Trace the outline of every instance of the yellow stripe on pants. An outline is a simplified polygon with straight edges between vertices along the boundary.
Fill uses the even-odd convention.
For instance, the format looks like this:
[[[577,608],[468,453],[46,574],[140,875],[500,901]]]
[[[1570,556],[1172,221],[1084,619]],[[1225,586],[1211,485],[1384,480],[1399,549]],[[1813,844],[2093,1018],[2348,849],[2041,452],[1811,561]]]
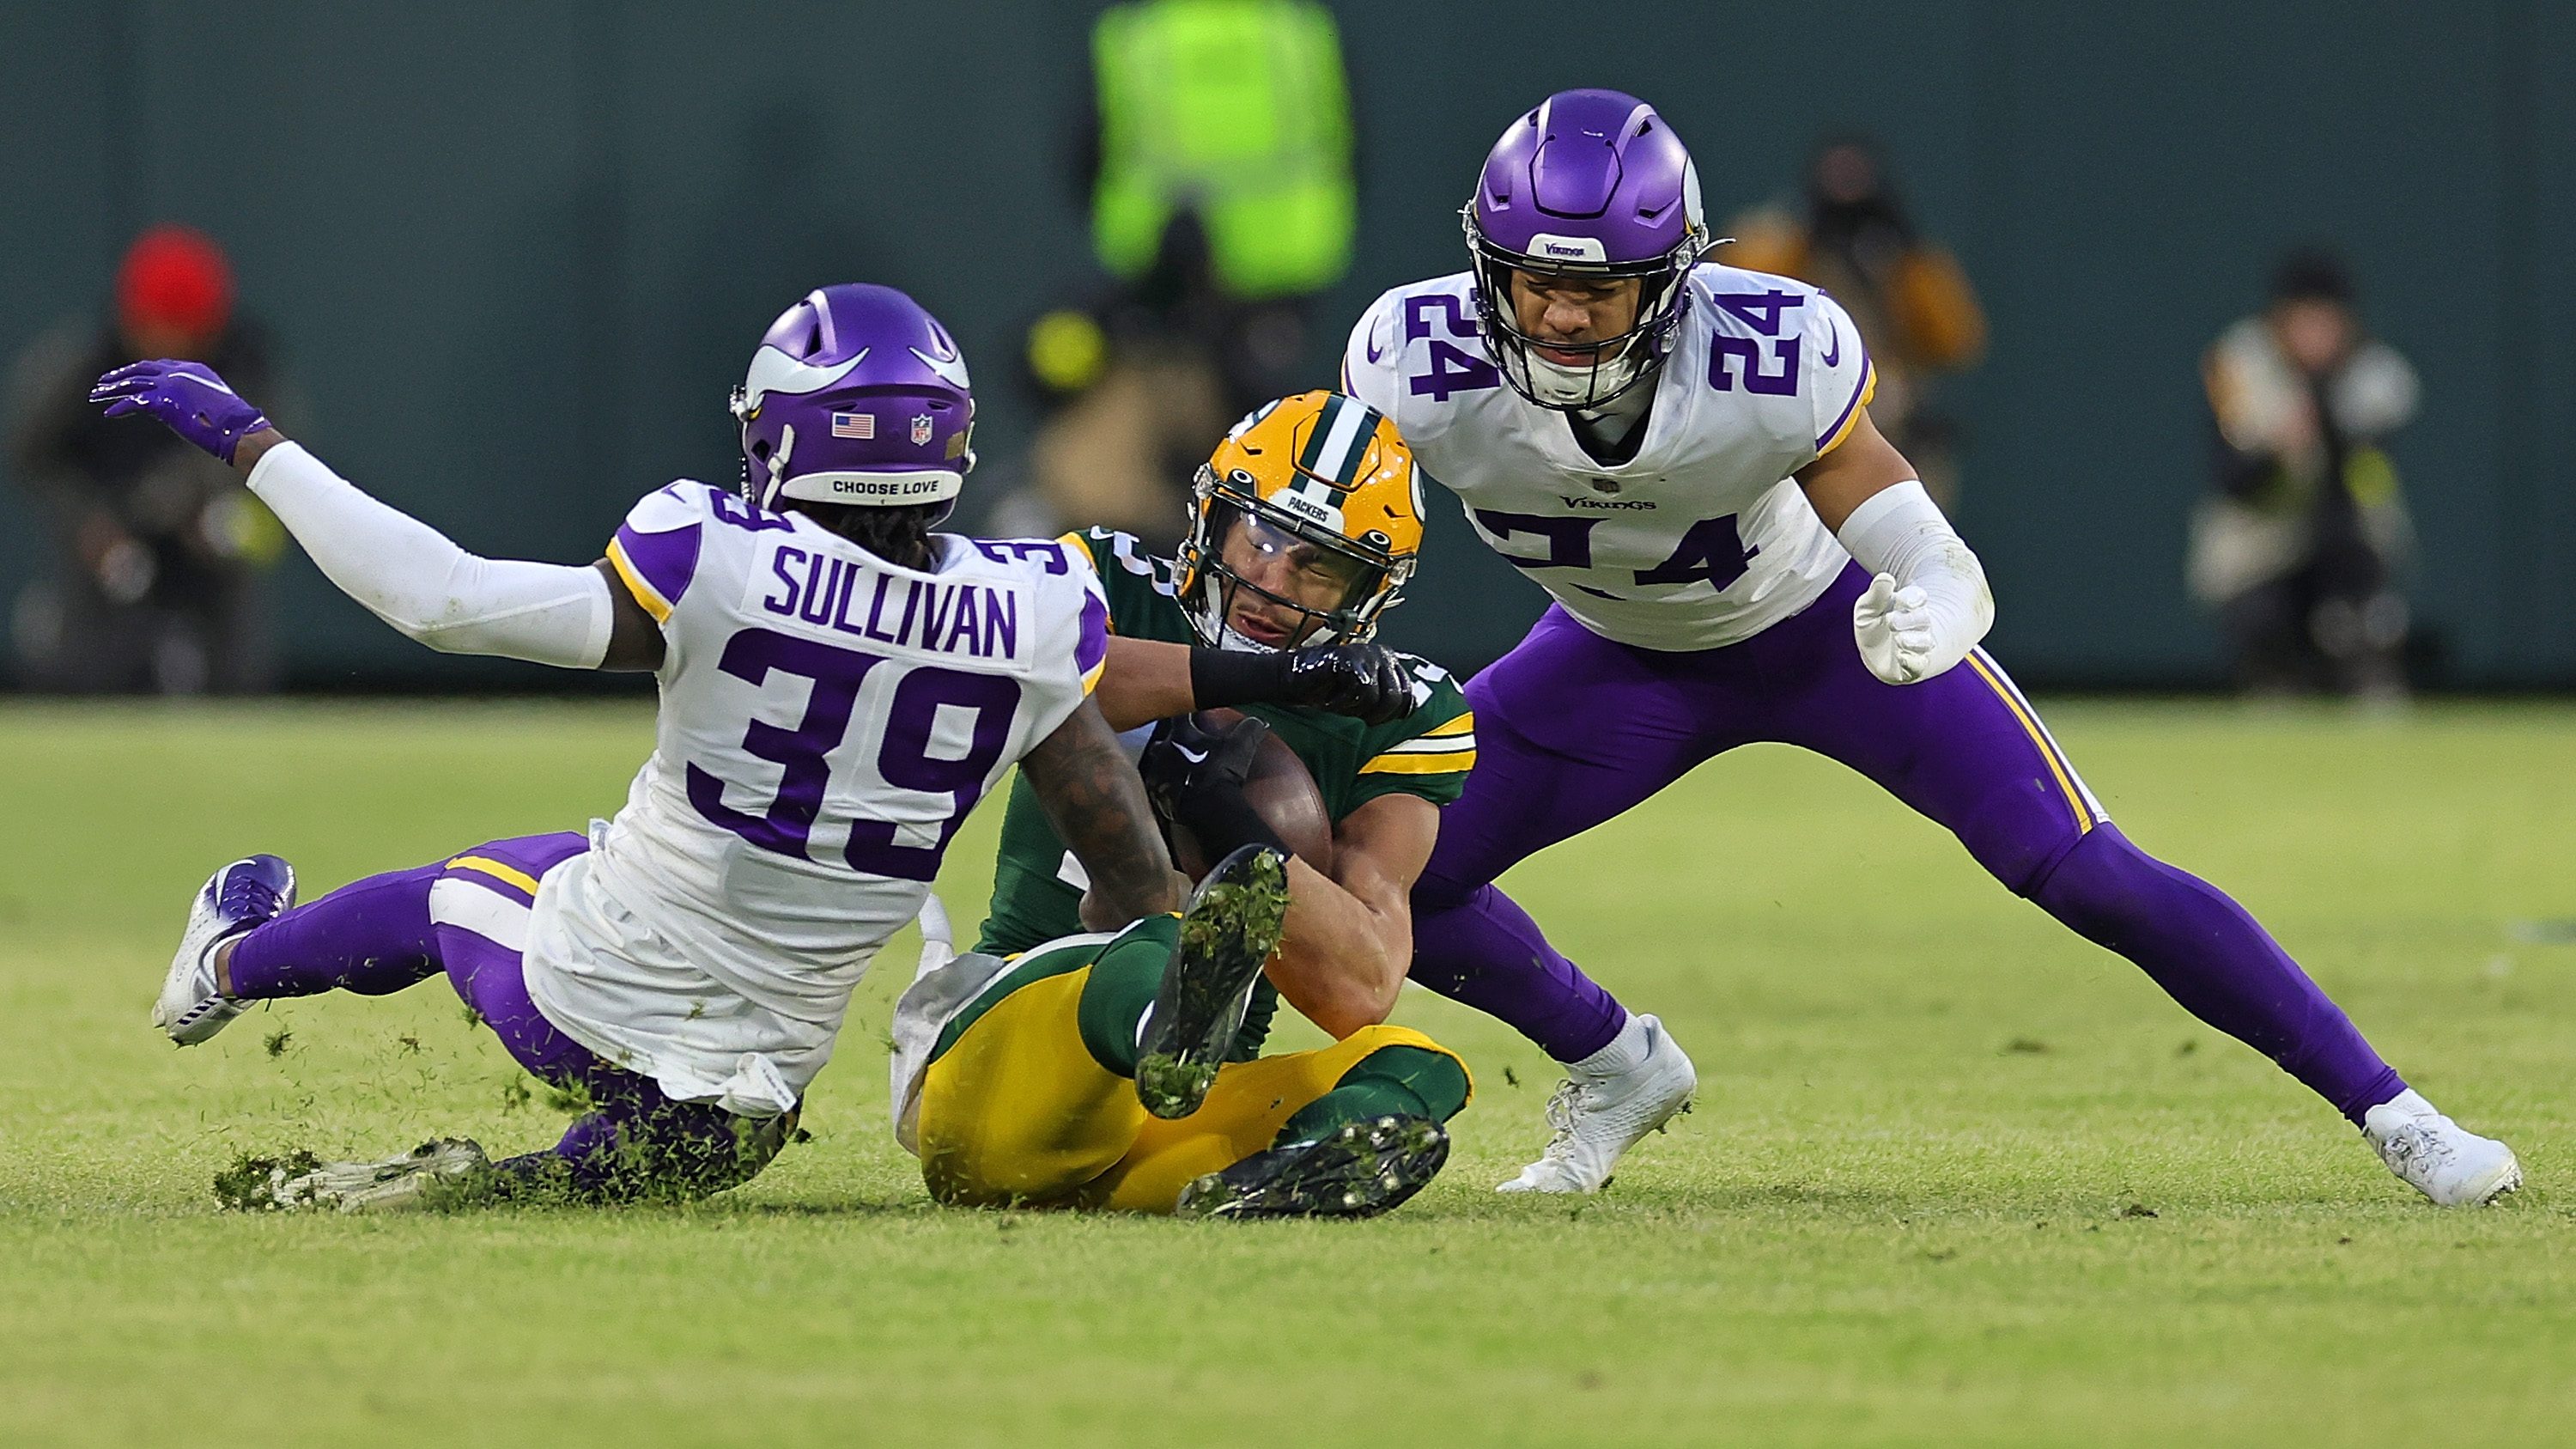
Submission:
[[[2097,823],[2074,779],[2069,766],[2063,761],[2034,717],[2023,705],[2016,694],[1982,658],[1972,651],[1965,660],[2002,702],[2037,748],[2072,810],[2080,835],[2089,832]]]

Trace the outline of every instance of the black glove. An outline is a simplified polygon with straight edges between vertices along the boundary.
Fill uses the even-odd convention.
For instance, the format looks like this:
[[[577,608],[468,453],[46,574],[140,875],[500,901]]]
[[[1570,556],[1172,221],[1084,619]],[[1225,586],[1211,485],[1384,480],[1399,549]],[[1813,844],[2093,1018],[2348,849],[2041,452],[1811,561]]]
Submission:
[[[1201,709],[1261,702],[1316,709],[1356,718],[1369,725],[1384,725],[1409,715],[1416,707],[1413,684],[1394,652],[1379,644],[1361,643],[1264,652],[1194,649],[1190,658],[1193,699]]]
[[[1245,798],[1243,789],[1259,749],[1271,733],[1266,722],[1249,715],[1220,733],[1202,729],[1191,715],[1166,719],[1156,728],[1139,761],[1139,771],[1153,807],[1166,826],[1183,828],[1212,862],[1247,844],[1262,844],[1285,851],[1285,845]]]

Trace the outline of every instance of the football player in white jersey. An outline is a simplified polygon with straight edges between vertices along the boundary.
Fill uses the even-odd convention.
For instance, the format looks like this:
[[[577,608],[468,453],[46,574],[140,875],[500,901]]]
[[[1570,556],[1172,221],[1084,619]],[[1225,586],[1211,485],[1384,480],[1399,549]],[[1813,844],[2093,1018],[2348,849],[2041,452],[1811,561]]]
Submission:
[[[2023,696],[1979,645],[1995,611],[1979,562],[1869,418],[1872,367],[1853,323],[1827,295],[1794,280],[1710,264],[1696,172],[1683,145],[1652,107],[1617,91],[1563,91],[1514,121],[1491,152],[1464,213],[1472,269],[1386,292],[1352,331],[1344,387],[1394,420],[1427,473],[1459,495],[1477,535],[1551,594],[1555,602],[1522,643],[1468,685],[1481,754],[1413,896],[1416,954],[1410,978],[1507,1019],[1571,1069],[1551,1108],[1556,1139],[1506,1190],[1594,1191],[1629,1146],[1679,1108],[1696,1081],[1690,1063],[1653,1016],[1632,1016],[1557,951],[1492,881],[1511,864],[1638,804],[1712,755],[1756,740],[1794,743],[1843,761],[1949,829],[1998,880],[2090,939],[2129,958],[2197,1017],[2262,1051],[2348,1116],[2399,1176],[2442,1205],[2482,1204],[2518,1185],[2521,1169],[2505,1145],[2464,1131],[2408,1087],[2264,929],[2223,892],[2142,852],[2111,824]]]
[[[338,990],[383,995],[442,973],[524,1067],[594,1104],[553,1149],[491,1165],[471,1142],[441,1140],[389,1163],[303,1164],[236,1185],[245,1205],[379,1208],[530,1184],[587,1201],[714,1192],[749,1178],[789,1137],[806,1088],[831,1054],[853,988],[886,938],[916,914],[964,813],[1016,761],[1089,876],[1099,916],[1121,922],[1173,910],[1177,881],[1134,768],[1089,697],[1107,654],[1106,605],[1090,562],[1057,542],[980,540],[935,533],[971,467],[972,400],[961,356],[941,324],[900,291],[849,284],[814,291],[771,326],[734,401],[746,466],[740,494],[684,480],[638,503],[594,566],[484,560],[348,484],[197,363],[143,362],[103,378],[93,400],[153,416],[236,467],[336,585],[398,630],[441,651],[494,654],[565,667],[655,671],[661,685],[656,744],[618,814],[588,831],[493,841],[426,866],[361,880],[299,908],[288,864],[262,854],[223,867],[200,891],[153,1017],[182,1046],[205,1041],[255,1001]]]

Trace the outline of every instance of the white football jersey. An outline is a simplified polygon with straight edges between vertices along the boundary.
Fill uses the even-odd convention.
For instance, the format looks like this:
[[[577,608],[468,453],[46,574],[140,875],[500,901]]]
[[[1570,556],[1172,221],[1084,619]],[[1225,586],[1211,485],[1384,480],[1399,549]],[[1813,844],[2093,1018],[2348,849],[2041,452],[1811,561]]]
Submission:
[[[1106,653],[1106,605],[1089,561],[1054,542],[935,536],[937,566],[923,573],[885,563],[798,513],[768,514],[706,484],[682,481],[645,498],[629,515],[607,551],[628,589],[659,620],[665,642],[655,748],[614,819],[593,826],[591,848],[542,878],[524,956],[531,997],[553,1024],[596,1053],[655,1079],[672,1096],[765,1115],[791,1107],[829,1057],[853,988],[884,941],[917,913],[958,823],[1001,774],[1070,716],[1096,682]]]
[[[1660,651],[1700,650],[1738,642],[1798,612],[1820,595],[1849,559],[1790,476],[1842,441],[1864,408],[1875,378],[1857,330],[1841,307],[1816,288],[1785,277],[1702,263],[1685,282],[1691,293],[1670,355],[1658,374],[1644,438],[1631,462],[1604,466],[1585,453],[1564,413],[1531,403],[1504,384],[1480,336],[1468,272],[1387,291],[1354,327],[1344,362],[1345,388],[1392,419],[1426,473],[1460,497],[1468,520],[1487,545],[1539,583],[1579,622],[1610,640]]]

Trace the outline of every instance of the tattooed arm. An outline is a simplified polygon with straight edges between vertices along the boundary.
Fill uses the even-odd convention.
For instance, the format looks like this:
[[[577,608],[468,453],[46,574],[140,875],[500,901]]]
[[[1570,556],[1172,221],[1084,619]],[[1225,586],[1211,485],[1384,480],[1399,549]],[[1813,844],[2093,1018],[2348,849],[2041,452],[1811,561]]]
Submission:
[[[1075,712],[1021,761],[1021,767],[1057,833],[1084,868],[1092,884],[1085,903],[1087,924],[1114,926],[1181,907],[1182,891],[1139,777],[1095,703],[1087,698]]]

